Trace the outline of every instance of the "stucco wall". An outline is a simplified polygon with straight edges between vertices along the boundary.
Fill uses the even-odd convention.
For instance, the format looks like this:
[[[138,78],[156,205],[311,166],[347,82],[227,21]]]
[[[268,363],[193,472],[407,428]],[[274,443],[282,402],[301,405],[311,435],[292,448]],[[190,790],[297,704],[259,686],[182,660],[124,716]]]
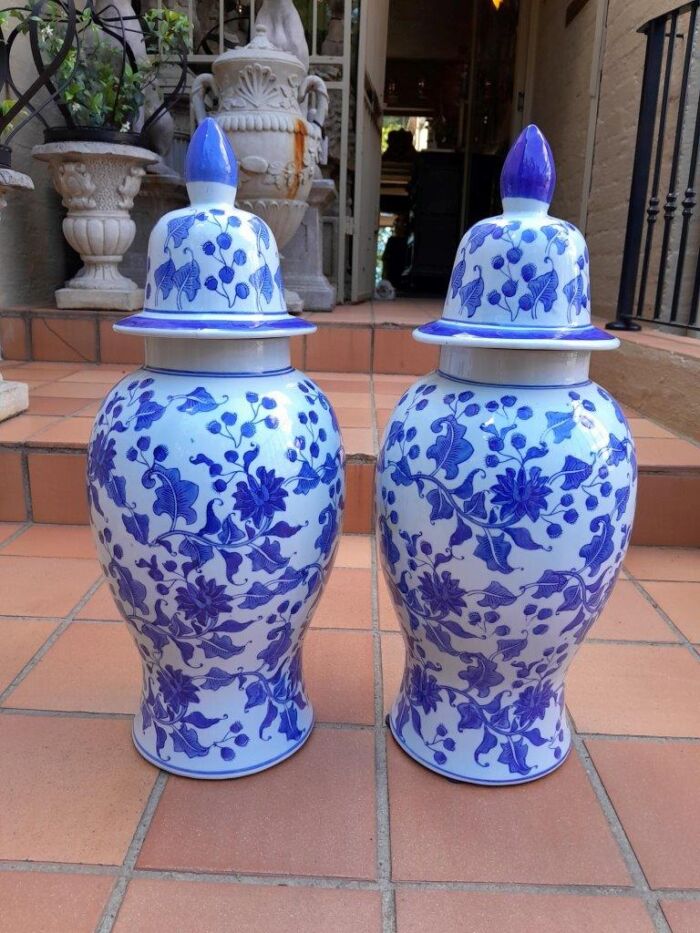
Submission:
[[[589,109],[589,87],[594,48],[596,13],[596,0],[591,0],[569,26],[564,25],[566,4],[559,0],[541,0],[539,7],[538,32],[534,69],[532,120],[538,124],[549,140],[556,160],[558,180],[552,209],[554,213],[575,224],[579,223]]]
[[[604,39],[590,191],[587,199],[583,191],[586,140],[589,116],[589,91],[595,51],[595,23],[597,7],[605,0],[590,0],[569,26],[565,26],[566,3],[561,0],[539,0],[539,9],[532,112],[532,119],[540,124],[552,143],[556,158],[559,180],[553,211],[575,223],[579,222],[583,196],[586,217],[585,230],[591,254],[593,309],[604,317],[614,316],[626,222],[644,60],[645,38],[637,30],[647,20],[678,5],[678,0],[609,0]]]

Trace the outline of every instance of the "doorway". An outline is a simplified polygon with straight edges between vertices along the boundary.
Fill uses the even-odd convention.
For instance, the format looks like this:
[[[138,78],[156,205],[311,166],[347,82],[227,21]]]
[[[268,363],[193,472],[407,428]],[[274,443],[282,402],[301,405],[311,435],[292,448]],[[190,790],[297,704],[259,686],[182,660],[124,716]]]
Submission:
[[[444,295],[459,241],[466,226],[500,210],[498,183],[501,167],[517,125],[517,108],[523,104],[515,92],[516,45],[521,2],[513,0],[443,0],[437,7],[433,0],[389,0],[377,244],[375,280],[387,279],[399,295]]]

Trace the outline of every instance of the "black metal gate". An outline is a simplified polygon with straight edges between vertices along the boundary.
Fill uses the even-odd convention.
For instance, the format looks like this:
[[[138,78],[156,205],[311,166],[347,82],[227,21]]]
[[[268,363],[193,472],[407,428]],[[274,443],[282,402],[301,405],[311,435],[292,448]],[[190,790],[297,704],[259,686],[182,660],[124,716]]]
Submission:
[[[649,21],[639,30],[646,34],[646,53],[616,319],[607,326],[611,329],[640,330],[640,320],[692,331],[699,331],[700,277],[700,213],[696,211],[698,162],[700,135],[700,0],[694,0]]]

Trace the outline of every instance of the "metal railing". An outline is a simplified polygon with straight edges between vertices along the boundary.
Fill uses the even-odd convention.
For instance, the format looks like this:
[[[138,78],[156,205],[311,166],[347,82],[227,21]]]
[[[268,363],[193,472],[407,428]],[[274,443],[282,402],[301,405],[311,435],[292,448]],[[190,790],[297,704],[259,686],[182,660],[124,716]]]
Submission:
[[[693,0],[647,22],[639,31],[646,34],[646,51],[616,318],[607,328],[621,330],[640,330],[640,321],[677,328],[687,332],[700,332],[700,214],[697,210],[698,162],[700,137],[700,0]]]

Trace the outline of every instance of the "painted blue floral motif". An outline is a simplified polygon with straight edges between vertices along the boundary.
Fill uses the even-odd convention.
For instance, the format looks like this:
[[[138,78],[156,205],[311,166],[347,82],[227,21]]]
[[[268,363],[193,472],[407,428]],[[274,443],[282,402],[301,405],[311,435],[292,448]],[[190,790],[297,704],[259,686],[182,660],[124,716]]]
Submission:
[[[541,215],[530,225],[523,221],[498,218],[475,225],[465,236],[453,270],[446,308],[446,317],[472,319],[480,312],[477,319],[490,324],[500,319],[494,313],[501,311],[500,321],[511,324],[525,317],[528,321],[538,320],[558,306],[567,321],[572,324],[585,311],[586,321],[590,313],[590,293],[588,273],[588,252],[580,234],[572,224],[548,218],[552,222],[541,224]],[[489,280],[501,280],[499,285],[490,289],[484,297],[484,267],[490,273]]]
[[[527,780],[555,767],[568,752],[570,737],[564,714],[564,674],[575,650],[601,612],[614,583],[630,537],[636,481],[636,456],[623,414],[608,394],[591,382],[571,387],[511,389],[460,382],[439,374],[417,383],[400,401],[385,433],[377,471],[378,541],[385,572],[401,620],[407,651],[406,670],[391,716],[392,731],[409,752],[433,768],[455,777],[487,783],[508,783]]]
[[[167,222],[161,250],[166,258],[154,268],[146,287],[148,298],[154,297],[156,303],[169,301],[172,296],[179,311],[194,303],[202,287],[210,304],[216,295],[222,302],[222,309],[250,310],[248,299],[253,301],[253,310],[261,313],[280,310],[284,288],[278,259],[273,249],[269,228],[255,215],[209,207],[205,210],[194,209],[178,213]],[[275,264],[274,268],[269,264],[272,258]]]
[[[308,733],[312,717],[301,675],[301,640],[325,581],[338,539],[343,501],[343,454],[333,410],[316,384],[298,374],[260,379],[265,391],[240,392],[240,379],[209,380],[207,387],[181,375],[152,377],[144,370],[113,388],[97,417],[88,453],[89,498],[103,565],[117,604],[135,636],[144,668],[144,693],[134,735],[149,757],[180,773],[241,773],[287,755]],[[187,230],[177,226],[170,235],[185,241]]]

